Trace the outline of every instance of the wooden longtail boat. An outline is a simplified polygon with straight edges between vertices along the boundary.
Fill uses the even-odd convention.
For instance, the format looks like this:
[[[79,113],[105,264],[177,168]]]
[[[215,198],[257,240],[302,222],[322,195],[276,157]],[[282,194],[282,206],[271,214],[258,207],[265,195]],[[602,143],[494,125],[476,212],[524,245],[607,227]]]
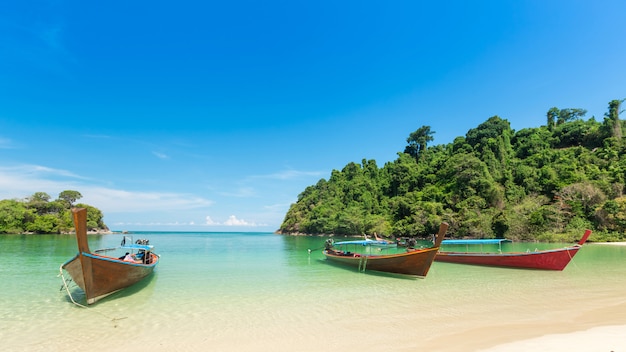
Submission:
[[[582,246],[587,240],[591,234],[591,230],[586,230],[580,241],[575,245],[562,248],[547,250],[540,250],[524,252],[493,252],[489,253],[473,252],[465,252],[439,251],[434,261],[465,264],[504,267],[562,271],[568,264]],[[453,240],[444,244],[463,244],[462,240]],[[479,240],[468,240],[467,244],[477,244]]]
[[[340,264],[355,267],[362,272],[367,270],[385,272],[425,278],[448,228],[448,223],[442,223],[435,239],[432,247],[420,249],[407,249],[405,252],[392,254],[368,254],[354,253],[347,251],[338,249],[338,247],[354,244],[355,245],[368,246],[373,244],[373,240],[358,241],[328,242],[324,254],[328,260]]]
[[[76,303],[68,287],[68,281],[63,274],[63,270],[67,271],[75,283],[84,291],[87,304],[91,304],[113,293],[136,283],[151,274],[158,263],[160,257],[152,252],[153,246],[149,245],[146,240],[138,240],[136,244],[132,242],[132,238],[125,236],[120,247],[98,250],[93,253],[89,249],[86,229],[87,211],[83,208],[77,209],[72,209],[78,247],[78,254],[60,266],[60,270],[64,285],[72,301]],[[110,250],[121,250],[123,254],[136,254],[141,260],[125,261],[123,257],[99,254]]]

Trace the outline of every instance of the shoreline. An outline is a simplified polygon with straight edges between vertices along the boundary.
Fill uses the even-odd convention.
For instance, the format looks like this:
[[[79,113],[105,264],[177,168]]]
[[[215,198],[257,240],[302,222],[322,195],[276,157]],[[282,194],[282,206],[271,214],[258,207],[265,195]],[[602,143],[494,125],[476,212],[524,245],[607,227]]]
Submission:
[[[626,242],[599,242],[593,243],[593,242],[589,244],[596,245],[594,244],[601,245],[609,245],[622,246],[626,246]]]

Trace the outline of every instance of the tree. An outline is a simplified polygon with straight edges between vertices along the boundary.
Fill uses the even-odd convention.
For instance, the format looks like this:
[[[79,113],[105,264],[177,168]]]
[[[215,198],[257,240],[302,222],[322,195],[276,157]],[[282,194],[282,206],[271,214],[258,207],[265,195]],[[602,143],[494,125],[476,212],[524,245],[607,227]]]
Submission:
[[[620,109],[621,103],[625,101],[626,99],[620,100],[612,100],[609,104],[609,112],[604,115],[608,119],[607,123],[608,122],[611,128],[611,135],[620,141],[622,137],[622,126],[621,122],[619,118],[619,114],[621,113]]]
[[[558,193],[559,199],[567,203],[575,215],[586,217],[590,217],[594,214],[596,206],[604,202],[606,198],[606,196],[601,189],[590,183],[586,182],[576,183],[566,186]]]
[[[41,234],[47,234],[58,233],[58,229],[59,221],[58,217],[50,214],[46,214],[41,216],[36,217],[33,222],[27,224],[26,230],[34,233]]]
[[[58,199],[64,201],[67,205],[67,209],[70,209],[75,201],[82,198],[82,196],[78,191],[70,190],[66,190],[64,191],[63,191],[59,194]]]
[[[27,232],[39,234],[51,234],[68,233],[74,228],[71,213],[68,207],[74,199],[81,197],[80,193],[73,191],[65,191],[60,194],[59,199],[50,202],[50,196],[44,192],[37,192],[30,196],[23,199],[15,200],[0,200],[0,233],[18,234]],[[86,204],[77,204],[78,207],[84,207],[88,209],[87,225],[89,230],[103,230],[108,231],[108,227],[104,224],[102,212],[98,209]]]
[[[568,108],[566,109],[561,109],[558,116],[557,121],[557,125],[558,125],[580,119],[581,118],[586,114],[587,110],[578,108]]]
[[[0,233],[5,233],[9,234],[20,233],[24,231],[23,227],[26,216],[27,211],[23,203],[19,202],[15,200],[0,200]]]
[[[507,120],[494,116],[449,144],[430,146],[430,129],[426,126],[412,133],[407,141],[409,145],[396,159],[379,168],[373,160],[362,159],[361,164],[350,162],[341,171],[333,170],[328,181],[321,179],[316,185],[307,187],[290,208],[280,229],[281,233],[340,234],[353,235],[376,232],[391,235],[416,235],[428,233],[444,220],[450,223],[450,235],[454,237],[468,236],[481,238],[506,237],[515,240],[548,240],[583,227],[595,229],[597,239],[623,239],[626,233],[626,187],[626,143],[613,136],[621,102],[612,102],[604,123],[596,122],[594,118],[583,121],[585,110],[552,108],[548,114],[548,127],[528,128],[514,132]]]
[[[435,132],[431,130],[431,126],[423,126],[411,133],[407,139],[408,147],[407,145],[404,152],[412,156],[417,160],[422,152],[426,150],[428,142],[435,140],[432,136]]]
[[[48,202],[51,198],[47,193],[43,192],[37,192],[35,193],[29,197],[27,199],[29,203],[44,203]]]
[[[584,145],[590,147],[599,147],[601,145],[594,135],[599,125],[595,120],[586,121],[576,120],[567,123],[561,124],[553,129],[553,146],[557,148],[565,148],[575,146]]]
[[[554,128],[556,124],[556,120],[558,119],[559,113],[559,109],[556,107],[552,107],[547,113],[547,126],[550,131]]]
[[[37,192],[27,198],[27,207],[34,208],[38,215],[44,215],[48,210],[48,203],[51,198],[47,193],[43,192]]]
[[[82,208],[86,208],[87,212],[87,230],[102,229],[107,229],[107,227],[103,221],[103,216],[102,212],[98,209],[92,206],[85,204],[80,203],[75,206]]]

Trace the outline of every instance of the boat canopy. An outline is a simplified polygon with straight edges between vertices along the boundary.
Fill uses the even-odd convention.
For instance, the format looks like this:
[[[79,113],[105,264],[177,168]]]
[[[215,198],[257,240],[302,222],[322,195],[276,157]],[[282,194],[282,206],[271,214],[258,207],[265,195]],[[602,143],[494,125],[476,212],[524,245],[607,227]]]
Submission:
[[[152,245],[148,245],[138,244],[132,243],[134,244],[127,244],[120,247],[121,248],[125,249],[138,250],[142,250],[149,251],[153,249],[153,247]]]
[[[390,243],[386,241],[384,241],[365,239],[367,240],[357,240],[347,241],[335,242],[332,244],[337,245],[361,245],[365,246],[372,245],[389,245]]]
[[[504,242],[511,242],[511,240],[505,239],[459,239],[457,240],[444,240],[442,241],[442,245],[457,245],[478,244],[500,244]]]

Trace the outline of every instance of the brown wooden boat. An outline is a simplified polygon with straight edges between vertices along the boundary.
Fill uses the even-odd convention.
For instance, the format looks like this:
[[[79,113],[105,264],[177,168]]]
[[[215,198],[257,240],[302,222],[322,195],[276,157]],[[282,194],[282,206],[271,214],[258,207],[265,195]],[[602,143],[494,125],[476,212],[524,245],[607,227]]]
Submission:
[[[410,248],[400,253],[380,254],[355,253],[345,250],[338,249],[351,245],[358,246],[376,246],[378,241],[368,240],[358,241],[328,242],[324,254],[328,260],[340,264],[355,267],[362,272],[367,270],[385,272],[413,276],[422,278],[426,277],[429,270],[447,230],[448,224],[442,223],[434,241],[434,245],[431,247],[419,249]]]
[[[477,252],[439,251],[434,261],[463,264],[529,269],[550,270],[562,271],[569,264],[572,259],[587,240],[591,234],[591,230],[586,230],[582,238],[577,244],[563,248],[522,252],[489,252],[491,253]],[[479,244],[482,242],[487,243],[483,240],[451,240],[448,244]]]
[[[160,257],[152,251],[152,246],[145,240],[139,240],[135,243],[126,240],[131,237],[125,236],[120,247],[98,250],[94,253],[91,252],[88,245],[86,224],[87,212],[84,208],[72,208],[78,246],[78,254],[74,257],[61,265],[60,271],[63,278],[64,285],[72,301],[76,303],[68,287],[68,281],[63,274],[63,270],[67,271],[75,283],[84,291],[87,304],[91,304],[113,293],[136,283],[151,274],[158,263]],[[124,251],[128,254],[136,254],[140,259],[126,262],[123,257],[103,255],[98,253],[116,250]]]

